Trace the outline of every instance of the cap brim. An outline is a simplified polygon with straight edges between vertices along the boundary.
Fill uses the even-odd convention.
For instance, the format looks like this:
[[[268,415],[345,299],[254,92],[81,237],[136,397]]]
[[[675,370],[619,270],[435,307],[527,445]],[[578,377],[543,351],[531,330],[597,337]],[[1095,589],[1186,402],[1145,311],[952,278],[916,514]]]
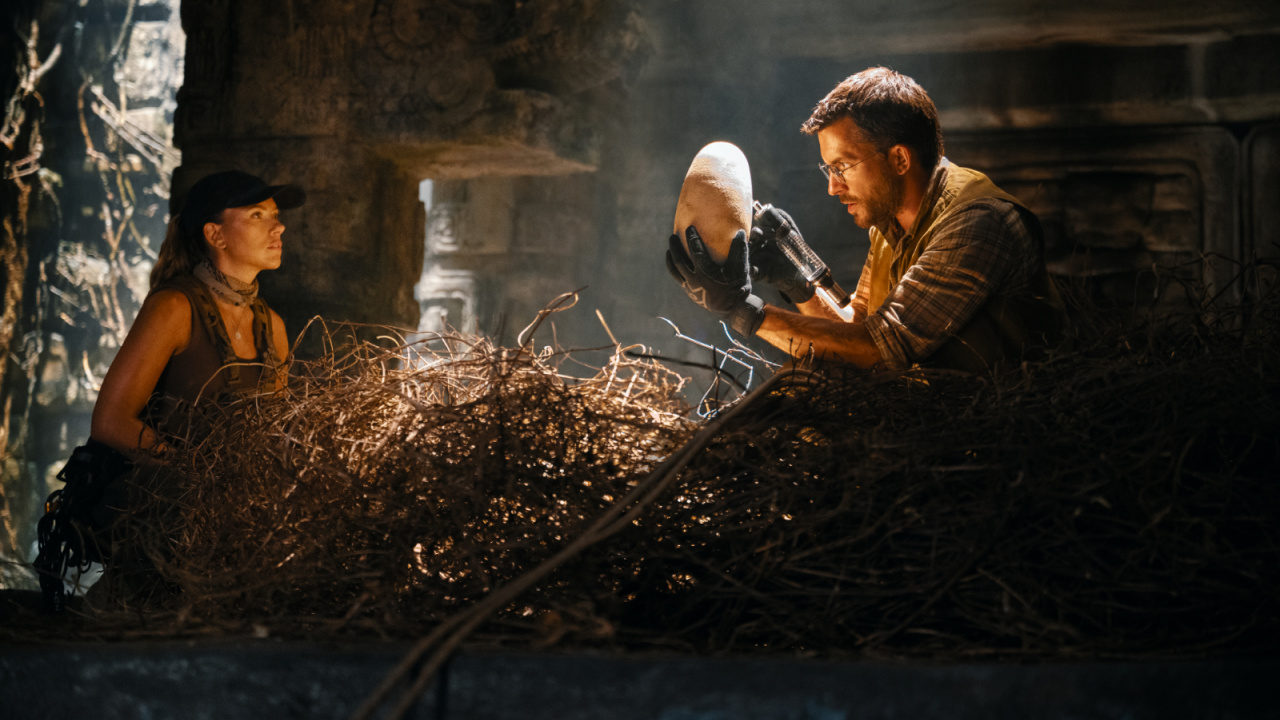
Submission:
[[[306,193],[301,187],[291,184],[271,186],[269,187],[274,191],[270,197],[274,198],[278,208],[283,210],[295,208],[302,206],[306,201]]]
[[[265,186],[243,196],[233,199],[227,207],[244,207],[257,204],[271,198],[275,200],[278,209],[285,210],[302,206],[306,200],[306,193],[300,186],[290,184]]]

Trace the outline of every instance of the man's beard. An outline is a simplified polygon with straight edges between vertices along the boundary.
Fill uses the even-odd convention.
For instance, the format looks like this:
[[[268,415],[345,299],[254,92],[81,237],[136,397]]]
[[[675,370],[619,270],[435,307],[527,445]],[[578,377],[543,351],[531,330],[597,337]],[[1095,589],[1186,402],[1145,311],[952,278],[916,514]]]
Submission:
[[[887,229],[896,222],[896,216],[903,204],[905,193],[905,181],[900,175],[885,173],[885,192],[865,199],[865,209],[868,219],[866,227],[874,227],[882,233],[888,235]],[[903,228],[904,232],[909,229]]]

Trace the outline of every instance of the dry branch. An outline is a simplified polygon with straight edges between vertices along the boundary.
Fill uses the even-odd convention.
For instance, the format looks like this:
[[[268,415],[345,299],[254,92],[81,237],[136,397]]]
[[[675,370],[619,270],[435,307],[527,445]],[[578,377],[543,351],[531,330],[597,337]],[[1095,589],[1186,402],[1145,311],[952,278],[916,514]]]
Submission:
[[[150,633],[269,632],[305,636],[427,637],[420,652],[446,653],[469,635],[472,642],[663,647],[715,653],[769,652],[931,658],[1162,657],[1232,651],[1273,639],[1280,619],[1280,486],[1280,343],[1276,343],[1276,296],[1241,310],[1130,328],[1095,317],[1096,335],[1041,359],[985,376],[940,371],[780,373],[686,444],[698,429],[677,393],[684,380],[656,363],[617,352],[594,379],[573,380],[556,373],[557,352],[496,348],[470,338],[448,338],[452,350],[403,363],[404,350],[358,345],[305,367],[285,394],[244,400],[202,420],[190,443],[172,453],[166,473],[139,479],[149,498],[131,524],[135,559],[93,603],[98,636],[137,637],[137,619],[110,610],[144,611]],[[636,495],[677,458],[686,465],[640,499]]]

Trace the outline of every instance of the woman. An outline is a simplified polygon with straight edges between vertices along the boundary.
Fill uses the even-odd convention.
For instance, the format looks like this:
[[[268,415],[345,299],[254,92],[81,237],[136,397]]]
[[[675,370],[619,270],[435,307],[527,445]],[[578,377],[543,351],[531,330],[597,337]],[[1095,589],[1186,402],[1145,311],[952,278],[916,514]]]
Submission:
[[[136,460],[157,450],[157,429],[166,429],[176,405],[276,387],[289,350],[283,319],[257,297],[257,273],[279,268],[284,228],[278,213],[305,203],[307,194],[292,184],[269,185],[250,174],[230,170],[203,178],[192,187],[182,212],[174,218],[151,275],[151,291],[102,383],[93,413],[90,437]]]
[[[151,275],[152,289],[104,380],[92,415],[91,438],[135,459],[154,452],[176,404],[216,399],[222,396],[278,387],[289,347],[283,320],[257,297],[257,273],[280,267],[283,228],[278,211],[303,205],[306,193],[294,185],[271,186],[246,172],[228,171],[207,176],[192,186],[182,213],[173,219]]]
[[[164,449],[163,435],[185,434],[189,408],[231,396],[279,388],[286,366],[288,343],[284,322],[257,295],[257,273],[280,267],[283,226],[278,211],[301,206],[306,194],[295,185],[269,185],[247,172],[227,171],[205,176],[190,189],[183,211],[172,219],[151,275],[151,290],[103,381],[92,416],[90,441],[76,451],[60,475],[67,486],[51,495],[45,517],[40,521],[38,567],[49,610],[61,611],[64,573],[73,576],[66,589],[82,593],[87,586],[77,571],[105,558],[106,542],[84,542],[105,530],[126,503],[120,478],[133,462],[153,457]]]

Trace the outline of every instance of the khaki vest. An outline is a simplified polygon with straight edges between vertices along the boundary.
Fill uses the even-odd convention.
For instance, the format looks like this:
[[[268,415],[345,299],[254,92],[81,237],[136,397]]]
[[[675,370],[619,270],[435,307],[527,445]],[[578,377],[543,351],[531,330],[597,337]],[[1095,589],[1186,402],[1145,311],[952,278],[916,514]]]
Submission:
[[[968,324],[921,364],[973,371],[987,370],[998,361],[1020,357],[1026,348],[1054,342],[1060,337],[1064,318],[1061,301],[1043,262],[1043,240],[1039,224],[1021,202],[998,187],[983,173],[951,164],[947,167],[944,185],[928,216],[917,220],[915,235],[905,239],[899,255],[882,233],[873,228],[871,232],[871,274],[869,288],[868,312],[879,308],[932,241],[937,228],[971,202],[984,198],[995,198],[1012,203],[1023,210],[1040,247],[1039,270],[1024,292],[1014,295],[997,294],[991,297]]]

